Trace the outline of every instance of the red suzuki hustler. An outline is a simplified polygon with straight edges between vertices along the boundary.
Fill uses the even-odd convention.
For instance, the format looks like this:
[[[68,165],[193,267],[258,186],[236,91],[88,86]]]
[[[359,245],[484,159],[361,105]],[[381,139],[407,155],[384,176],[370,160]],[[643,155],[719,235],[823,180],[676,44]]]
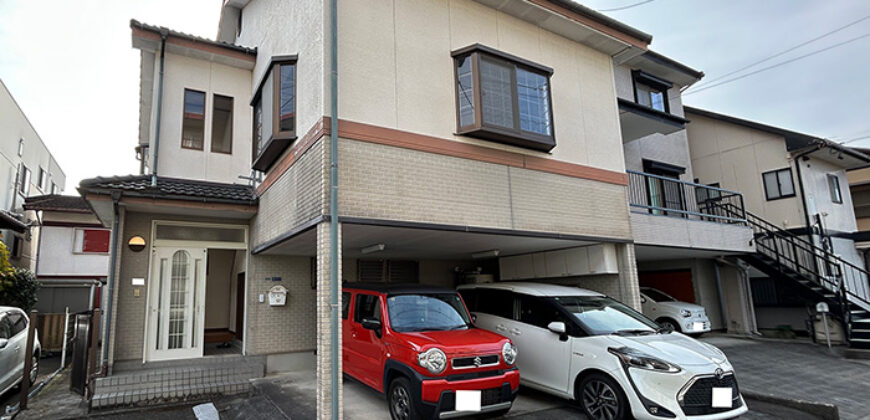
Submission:
[[[443,419],[483,413],[504,414],[510,410],[519,385],[519,373],[515,365],[517,350],[509,338],[475,327],[461,297],[455,290],[418,285],[372,284],[346,283],[343,288],[342,300],[343,368],[344,373],[385,394],[391,416],[395,420]]]

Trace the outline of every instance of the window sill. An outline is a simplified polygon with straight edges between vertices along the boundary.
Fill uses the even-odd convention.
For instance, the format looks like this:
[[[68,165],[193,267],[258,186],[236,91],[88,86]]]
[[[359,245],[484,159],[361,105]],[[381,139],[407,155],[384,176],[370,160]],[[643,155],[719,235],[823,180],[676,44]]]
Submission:
[[[270,169],[277,160],[283,153],[297,138],[295,135],[285,136],[274,137],[268,141],[259,155],[254,160],[252,164],[252,168],[265,173]]]
[[[548,152],[556,146],[555,138],[527,133],[520,134],[511,130],[507,130],[489,126],[471,128],[459,129],[456,134],[510,145],[539,151]]]

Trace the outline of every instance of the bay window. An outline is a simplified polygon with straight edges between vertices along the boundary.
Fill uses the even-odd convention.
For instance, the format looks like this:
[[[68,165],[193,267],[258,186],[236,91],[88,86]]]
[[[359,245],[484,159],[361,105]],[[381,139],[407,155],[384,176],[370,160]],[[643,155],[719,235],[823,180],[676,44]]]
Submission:
[[[458,134],[471,136],[537,150],[548,151],[555,147],[550,80],[553,69],[477,44],[453,52],[455,67]]]
[[[254,112],[253,125],[253,169],[266,172],[282,153],[296,138],[296,56],[286,56],[273,58],[261,80],[251,103]]]

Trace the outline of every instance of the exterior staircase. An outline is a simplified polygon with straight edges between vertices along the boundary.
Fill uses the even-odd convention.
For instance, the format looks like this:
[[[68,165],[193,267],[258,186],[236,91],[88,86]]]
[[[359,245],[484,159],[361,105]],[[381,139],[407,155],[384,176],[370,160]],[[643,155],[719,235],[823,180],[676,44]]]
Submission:
[[[870,349],[870,287],[868,281],[870,274],[865,270],[821,248],[804,238],[791,233],[749,212],[745,212],[747,224],[753,229],[756,253],[740,257],[757,269],[772,277],[784,278],[797,285],[800,293],[810,301],[827,303],[832,312],[843,320],[847,341],[852,348]],[[723,213],[743,216],[743,210],[729,205],[722,205]]]

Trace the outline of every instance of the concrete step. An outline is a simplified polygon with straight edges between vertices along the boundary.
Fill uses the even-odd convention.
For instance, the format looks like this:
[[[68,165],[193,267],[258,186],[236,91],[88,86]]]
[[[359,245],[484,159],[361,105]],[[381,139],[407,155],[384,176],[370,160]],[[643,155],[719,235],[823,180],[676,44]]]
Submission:
[[[92,408],[104,408],[118,405],[141,404],[157,404],[216,394],[228,395],[251,391],[250,380],[264,377],[266,364],[255,358],[229,357],[203,361],[199,359],[169,363],[146,364],[139,368],[112,373],[113,375],[96,379],[93,398],[91,404]]]

